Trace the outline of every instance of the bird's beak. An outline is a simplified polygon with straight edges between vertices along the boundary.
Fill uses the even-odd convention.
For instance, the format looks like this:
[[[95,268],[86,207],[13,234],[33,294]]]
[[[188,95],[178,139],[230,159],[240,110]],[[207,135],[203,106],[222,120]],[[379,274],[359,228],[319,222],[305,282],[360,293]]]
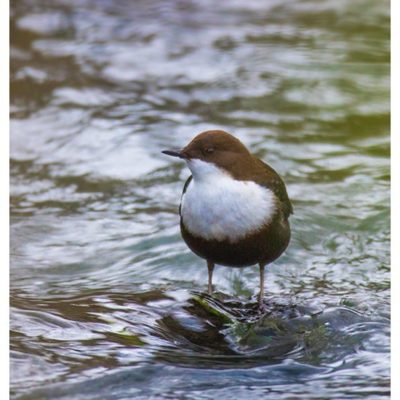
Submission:
[[[178,149],[173,149],[169,150],[164,150],[161,152],[167,155],[184,159],[188,158],[187,157],[187,156],[182,150]]]

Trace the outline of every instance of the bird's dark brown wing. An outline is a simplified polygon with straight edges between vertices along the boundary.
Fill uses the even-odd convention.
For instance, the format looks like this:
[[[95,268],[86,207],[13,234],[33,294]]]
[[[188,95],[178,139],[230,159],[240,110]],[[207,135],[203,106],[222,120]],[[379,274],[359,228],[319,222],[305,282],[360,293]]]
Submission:
[[[185,193],[189,185],[192,180],[192,175],[190,175],[188,179],[186,181],[184,185],[183,191],[182,192],[182,196]],[[179,206],[179,215],[181,215],[181,203]]]
[[[259,163],[264,169],[267,174],[266,175],[268,179],[263,180],[258,182],[259,184],[268,188],[273,191],[277,198],[281,201],[282,205],[282,209],[284,214],[287,219],[291,213],[293,215],[293,208],[287,193],[286,187],[282,179],[276,171],[271,167],[263,161],[258,159]]]

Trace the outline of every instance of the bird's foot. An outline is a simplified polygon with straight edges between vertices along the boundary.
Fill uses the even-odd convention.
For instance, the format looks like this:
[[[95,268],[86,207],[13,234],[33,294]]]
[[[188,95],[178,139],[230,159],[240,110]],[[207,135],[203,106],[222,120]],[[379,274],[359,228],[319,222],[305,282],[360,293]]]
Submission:
[[[260,314],[265,314],[268,310],[268,309],[266,305],[263,300],[264,299],[259,299],[258,304],[258,310]]]

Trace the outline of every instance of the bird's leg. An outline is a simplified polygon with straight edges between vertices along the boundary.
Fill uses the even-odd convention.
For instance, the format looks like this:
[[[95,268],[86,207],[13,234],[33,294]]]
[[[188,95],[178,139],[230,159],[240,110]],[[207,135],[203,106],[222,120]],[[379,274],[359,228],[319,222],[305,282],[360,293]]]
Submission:
[[[215,264],[210,261],[207,260],[208,274],[208,294],[211,295],[212,295],[212,277]]]
[[[260,289],[258,301],[259,305],[259,309],[264,312],[265,306],[263,301],[264,297],[264,276],[265,264],[261,264],[260,262],[259,266],[260,278]]]

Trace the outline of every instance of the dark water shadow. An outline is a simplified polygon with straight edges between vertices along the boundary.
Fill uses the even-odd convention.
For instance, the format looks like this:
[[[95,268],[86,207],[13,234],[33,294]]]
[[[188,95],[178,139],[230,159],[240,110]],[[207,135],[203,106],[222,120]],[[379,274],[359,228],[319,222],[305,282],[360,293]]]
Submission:
[[[265,300],[267,312],[261,313],[255,301],[243,301],[218,293],[214,298],[205,294],[194,292],[185,305],[178,311],[168,313],[157,321],[165,338],[171,340],[178,349],[159,349],[154,352],[155,360],[185,366],[194,366],[198,368],[238,368],[277,364],[289,359],[317,367],[329,367],[362,348],[362,342],[382,321],[377,322],[348,307],[330,307],[323,309],[287,301],[286,299],[270,298]]]

